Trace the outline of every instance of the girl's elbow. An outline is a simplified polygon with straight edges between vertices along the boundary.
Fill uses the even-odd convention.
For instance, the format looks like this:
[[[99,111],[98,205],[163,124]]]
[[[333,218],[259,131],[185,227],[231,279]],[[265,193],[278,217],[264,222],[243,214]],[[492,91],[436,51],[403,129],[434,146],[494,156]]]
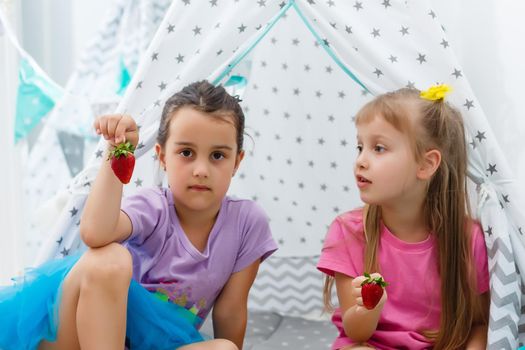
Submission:
[[[372,333],[361,333],[353,331],[347,330],[345,327],[345,332],[346,336],[354,341],[354,342],[361,343],[367,342],[371,337],[372,335]]]
[[[369,340],[372,336],[375,330],[371,328],[365,323],[361,322],[357,323],[353,322],[348,322],[351,320],[343,320],[343,328],[346,336],[356,342],[365,342]]]
[[[346,336],[356,342],[364,342],[368,340],[370,338],[371,334],[368,336],[364,333],[357,330],[355,326],[351,327],[349,325],[343,324],[343,328]]]
[[[81,222],[79,229],[80,237],[84,243],[85,244],[89,247],[92,248],[96,248],[101,247],[105,245],[105,243],[100,241],[100,232],[96,232],[96,228],[94,228],[88,225]]]

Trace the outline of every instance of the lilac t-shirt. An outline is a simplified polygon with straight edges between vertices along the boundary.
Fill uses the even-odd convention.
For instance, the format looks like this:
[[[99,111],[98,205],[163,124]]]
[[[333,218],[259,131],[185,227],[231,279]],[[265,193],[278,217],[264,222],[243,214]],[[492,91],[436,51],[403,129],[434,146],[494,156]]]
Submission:
[[[377,328],[367,343],[383,350],[397,349],[401,348],[415,350],[432,348],[432,344],[419,332],[423,330],[435,330],[439,328],[441,308],[440,278],[438,268],[437,242],[433,234],[423,241],[415,243],[402,241],[389,231],[387,227],[381,224],[381,235],[378,256],[382,276],[389,284],[386,288],[388,297],[381,314]],[[327,234],[322,252],[317,266],[319,270],[332,276],[337,271],[353,278],[364,274],[364,245],[362,210],[356,210],[342,215],[335,219]],[[477,288],[479,295],[489,290],[488,264],[486,248],[480,224],[473,224],[471,245],[476,269]],[[331,319],[340,332],[331,349],[339,349],[354,342],[346,336],[343,328],[341,311],[338,307]]]
[[[156,293],[164,300],[168,300],[184,307],[200,317],[204,320],[212,307],[219,293],[232,274],[242,270],[258,259],[264,260],[278,248],[272,237],[266,215],[260,207],[252,201],[227,197],[223,199],[216,221],[210,233],[206,248],[202,253],[194,247],[183,231],[175,210],[173,197],[171,191],[165,188],[149,188],[124,198],[121,209],[130,217],[132,225],[132,235],[123,243],[131,253],[133,260],[133,278],[149,291]]]

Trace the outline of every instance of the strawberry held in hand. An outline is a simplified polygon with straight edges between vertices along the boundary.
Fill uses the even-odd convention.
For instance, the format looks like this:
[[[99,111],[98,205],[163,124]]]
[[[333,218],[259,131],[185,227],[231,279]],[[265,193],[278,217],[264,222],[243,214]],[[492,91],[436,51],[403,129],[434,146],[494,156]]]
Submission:
[[[361,284],[361,294],[363,301],[364,306],[369,310],[374,309],[379,302],[384,292],[383,288],[387,286],[387,283],[380,277],[373,278],[367,273],[363,273],[366,278]]]
[[[133,153],[135,148],[130,142],[126,142],[118,145],[111,151],[108,158],[110,161],[112,170],[120,181],[124,184],[126,184],[130,182],[134,168],[135,162],[135,158]]]

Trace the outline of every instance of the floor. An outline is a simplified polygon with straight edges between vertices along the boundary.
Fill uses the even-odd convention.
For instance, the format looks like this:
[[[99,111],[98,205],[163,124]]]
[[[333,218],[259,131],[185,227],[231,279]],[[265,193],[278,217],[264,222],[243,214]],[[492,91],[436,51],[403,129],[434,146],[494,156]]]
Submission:
[[[268,350],[291,349],[313,349],[317,350],[326,349],[330,349],[330,346],[337,334],[336,328],[332,325],[330,321],[310,320],[299,317],[285,316],[270,312],[262,312],[254,311],[249,313],[249,317],[244,346],[244,350]],[[201,329],[203,333],[211,335],[213,333],[210,316]]]

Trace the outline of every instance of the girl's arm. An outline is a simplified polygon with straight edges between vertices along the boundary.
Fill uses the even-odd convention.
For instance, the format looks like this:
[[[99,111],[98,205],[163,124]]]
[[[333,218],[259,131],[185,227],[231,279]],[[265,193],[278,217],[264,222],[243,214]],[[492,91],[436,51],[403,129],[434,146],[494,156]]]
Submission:
[[[228,281],[223,288],[215,303],[212,316],[213,320],[214,337],[227,339],[235,343],[240,350],[242,350],[247,321],[247,311],[248,293],[255,279],[260,263],[260,259],[256,261],[242,270],[231,275]]]
[[[80,223],[80,235],[85,244],[91,247],[100,247],[116,241],[124,240],[131,234],[132,226],[129,217],[120,210],[123,189],[123,185],[114,174],[107,158],[108,150],[105,155],[97,176],[89,193]],[[116,115],[99,116],[95,121],[94,127],[98,134],[102,135],[108,142],[108,148],[129,140],[135,147],[138,141],[138,130],[134,120],[130,116]]]
[[[343,327],[346,335],[356,342],[366,342],[376,330],[380,315],[387,297],[385,291],[381,299],[374,309],[370,310],[366,309],[363,305],[361,294],[361,283],[365,280],[364,276],[353,278],[341,273],[335,272],[335,278],[337,293],[342,315]],[[380,276],[375,273],[370,275],[373,277]]]
[[[466,347],[466,350],[477,350],[486,349],[487,345],[487,336],[488,328],[487,323],[489,316],[490,302],[490,298],[489,291],[480,295],[481,303],[482,307],[481,314],[477,315],[477,316],[468,339]]]

